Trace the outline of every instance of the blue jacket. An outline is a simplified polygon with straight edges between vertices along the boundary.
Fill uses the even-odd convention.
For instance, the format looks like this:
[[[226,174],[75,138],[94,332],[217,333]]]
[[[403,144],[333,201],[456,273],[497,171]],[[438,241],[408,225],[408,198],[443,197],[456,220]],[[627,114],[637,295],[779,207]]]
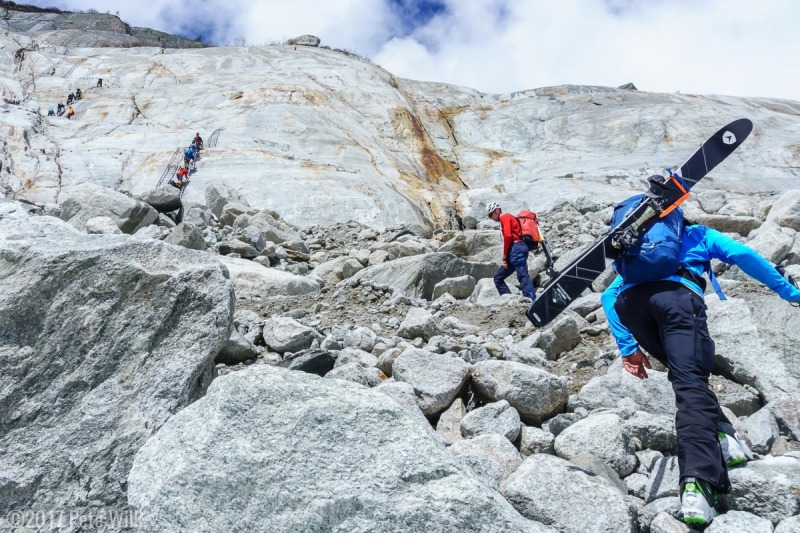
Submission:
[[[684,228],[681,240],[681,258],[683,268],[691,271],[699,277],[705,270],[705,266],[712,258],[737,266],[748,275],[763,283],[783,299],[792,302],[800,302],[800,291],[785,280],[770,263],[749,247],[738,242],[713,229],[700,225],[691,225]],[[611,331],[623,357],[634,354],[639,347],[629,331],[621,322],[614,308],[617,296],[634,284],[625,284],[619,275],[600,298],[607,317]],[[674,275],[664,279],[681,283],[703,297],[703,291],[694,283],[680,276]]]

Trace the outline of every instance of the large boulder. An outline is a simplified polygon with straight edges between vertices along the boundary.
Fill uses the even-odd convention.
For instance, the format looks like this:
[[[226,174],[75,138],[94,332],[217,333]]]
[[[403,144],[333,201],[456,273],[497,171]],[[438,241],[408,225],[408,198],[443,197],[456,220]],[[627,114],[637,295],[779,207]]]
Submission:
[[[155,241],[140,241],[124,236],[88,236],[53,217],[32,217],[4,203],[0,207],[0,324],[0,508],[0,517],[13,510],[58,509],[87,509],[100,503],[105,510],[127,507],[125,489],[134,454],[172,415],[202,395],[213,373],[213,359],[228,339],[233,317],[233,290],[225,269],[208,254],[180,249]]]
[[[731,509],[749,512],[770,520],[773,524],[777,524],[786,517],[800,513],[800,460],[789,457],[768,457],[762,460],[749,462],[745,467],[730,470],[731,494],[723,496]]]
[[[400,337],[412,340],[419,337],[427,341],[432,337],[441,333],[441,329],[437,321],[430,312],[425,309],[417,307],[411,307],[399,327],[397,333]]]
[[[235,329],[233,329],[229,340],[225,343],[215,359],[215,363],[232,364],[236,364],[247,360],[256,358],[260,353],[257,347]]]
[[[555,451],[557,455],[566,459],[572,459],[582,454],[589,453],[601,459],[609,464],[619,476],[623,477],[631,473],[637,466],[634,441],[618,415],[611,413],[603,413],[585,418],[568,427],[555,438]]]
[[[775,201],[771,208],[767,217],[767,222],[772,222],[781,226],[790,228],[800,232],[800,189],[794,189],[786,192]]]
[[[501,492],[506,498],[523,516],[552,526],[562,532],[575,533],[636,532],[635,513],[622,494],[615,488],[561,458],[544,454],[538,454],[528,457],[501,485]]]
[[[64,187],[60,195],[61,209],[60,218],[68,222],[78,229],[85,230],[86,222],[94,217],[105,216],[111,217],[123,233],[132,234],[142,227],[152,224],[158,220],[158,212],[147,204],[110,188],[87,182]]]
[[[470,439],[458,441],[450,447],[450,451],[463,460],[494,489],[499,489],[500,485],[522,462],[522,458],[512,443],[501,435],[493,432]]]
[[[320,334],[313,329],[300,323],[293,319],[288,317],[276,317],[268,319],[264,322],[262,334],[265,342],[270,349],[279,353],[290,352],[297,352],[309,348],[314,340],[321,340]]]
[[[205,188],[205,196],[206,204],[210,211],[219,219],[222,215],[223,208],[228,204],[235,203],[250,206],[244,196],[228,184],[222,183],[214,183]]]
[[[168,243],[195,250],[206,250],[206,245],[205,240],[203,235],[199,228],[194,224],[190,222],[180,222],[170,233],[164,241]]]
[[[252,532],[337,531],[355,533],[455,531],[544,532],[548,528],[520,516],[505,500],[470,471],[393,400],[382,393],[342,381],[321,379],[311,375],[258,364],[214,380],[206,396],[176,415],[139,452],[129,479],[129,499],[140,515],[140,532],[189,531],[196,533],[228,531],[234,523],[239,530]]]
[[[409,383],[413,388],[418,397],[419,406],[426,415],[435,415],[445,410],[453,401],[468,381],[469,377],[470,365],[459,358],[444,354],[439,354],[416,348],[408,347],[395,360],[392,367],[392,375],[397,381]]]
[[[510,361],[490,360],[479,362],[472,367],[471,374],[474,386],[480,394],[491,401],[505,400],[518,411],[523,421],[534,424],[538,424],[558,413],[565,407],[568,396],[567,380],[541,369]]]
[[[355,275],[354,279],[366,279],[390,286],[405,293],[407,296],[424,298],[429,300],[433,298],[433,293],[435,285],[444,279],[468,275],[478,278],[483,276],[477,275],[479,268],[475,265],[460,259],[452,254],[434,252],[402,258],[366,268]]]
[[[179,190],[174,187],[167,185],[150,190],[143,193],[139,196],[141,200],[161,213],[167,213],[181,209],[182,203]]]
[[[448,278],[441,281],[434,286],[433,294],[432,298],[435,300],[445,294],[449,294],[457,299],[466,299],[471,295],[476,285],[476,279],[468,275],[452,278]]]
[[[732,376],[735,381],[753,386],[769,401],[800,390],[800,312],[766,289],[748,290],[747,299],[730,297],[724,302],[713,296],[707,299],[709,331],[716,344],[716,363],[723,373]]]
[[[498,434],[503,436],[511,442],[515,441],[520,434],[521,426],[519,414],[506,400],[489,403],[484,406],[474,409],[465,415],[461,421],[460,428],[462,435],[467,438],[472,438],[484,434]]]
[[[614,408],[622,404],[632,404],[639,410],[671,416],[676,412],[674,394],[671,385],[667,379],[667,373],[654,370],[648,370],[649,379],[643,380],[632,375],[623,368],[621,358],[617,358],[610,366],[606,374],[592,378],[578,393],[578,399],[588,409],[604,408]]]
[[[320,288],[319,283],[309,278],[283,271],[268,268],[249,260],[220,256],[219,260],[227,267],[234,284],[237,297],[252,300],[259,300],[267,296],[283,295],[288,296],[295,296],[318,292]]]
[[[326,282],[334,284],[351,277],[364,267],[356,258],[345,256],[336,258],[321,264],[314,268],[313,273],[326,281]]]
[[[739,511],[729,511],[714,519],[711,525],[706,529],[706,533],[774,533],[773,524],[768,520],[747,512]]]
[[[498,263],[502,255],[503,246],[502,237],[498,231],[492,230],[480,230],[476,231],[467,231],[458,234],[452,239],[443,244],[438,250],[440,252],[449,252],[462,259],[470,261]]]

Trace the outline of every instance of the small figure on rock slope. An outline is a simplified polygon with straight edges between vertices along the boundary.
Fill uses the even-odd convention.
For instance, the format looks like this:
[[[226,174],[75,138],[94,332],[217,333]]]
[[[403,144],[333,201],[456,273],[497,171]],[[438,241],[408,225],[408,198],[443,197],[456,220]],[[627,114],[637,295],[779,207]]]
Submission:
[[[509,213],[503,213],[498,203],[492,201],[487,208],[487,216],[496,222],[500,223],[504,246],[501,265],[494,277],[495,286],[500,294],[510,294],[510,290],[505,281],[512,273],[516,272],[522,293],[527,297],[533,300],[535,296],[535,289],[528,271],[527,260],[530,250],[536,249],[541,239],[536,224],[535,215],[529,211],[522,211],[521,215],[529,213],[534,217],[525,217],[524,222]],[[532,224],[528,223],[529,218]]]

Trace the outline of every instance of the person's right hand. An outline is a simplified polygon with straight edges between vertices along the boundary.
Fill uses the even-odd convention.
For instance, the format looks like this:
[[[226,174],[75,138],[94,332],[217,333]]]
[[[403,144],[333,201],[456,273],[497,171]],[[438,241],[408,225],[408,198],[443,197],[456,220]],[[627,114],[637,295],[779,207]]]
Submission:
[[[508,263],[504,258],[501,263],[501,266],[506,269],[510,268],[509,267]]]
[[[640,379],[647,379],[648,375],[645,369],[650,369],[651,367],[648,359],[639,348],[635,353],[622,358],[624,369]]]

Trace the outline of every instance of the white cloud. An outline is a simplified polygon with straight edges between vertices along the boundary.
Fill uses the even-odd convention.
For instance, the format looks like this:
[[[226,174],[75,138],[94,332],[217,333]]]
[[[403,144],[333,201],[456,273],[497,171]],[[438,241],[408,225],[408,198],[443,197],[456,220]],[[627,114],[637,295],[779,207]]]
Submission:
[[[797,28],[800,18],[800,3],[789,0],[754,2],[741,0],[651,1],[628,2],[632,7],[621,15],[614,14],[607,3],[595,0],[556,2],[541,0],[507,1],[508,15],[502,20],[489,18],[480,6],[497,5],[496,0],[473,0],[466,2],[449,0],[449,16],[438,18],[408,37],[387,42],[374,60],[398,76],[461,84],[492,92],[505,92],[566,83],[607,85],[615,86],[632,80],[642,90],[780,97],[800,99],[800,76],[796,67],[800,44]],[[418,43],[426,43],[427,53],[421,53]]]
[[[306,33],[318,35],[326,44],[367,55],[397,76],[463,85],[489,92],[509,92],[565,83],[615,86],[632,80],[640,89],[651,91],[778,97],[800,100],[800,72],[796,67],[800,50],[800,3],[795,0],[516,0],[445,0],[448,9],[404,37],[392,37],[403,24],[395,18],[387,0],[149,0],[144,10],[140,0],[34,0],[37,5],[117,11],[126,22],[173,33],[202,34],[223,44],[241,38],[258,45]]]

